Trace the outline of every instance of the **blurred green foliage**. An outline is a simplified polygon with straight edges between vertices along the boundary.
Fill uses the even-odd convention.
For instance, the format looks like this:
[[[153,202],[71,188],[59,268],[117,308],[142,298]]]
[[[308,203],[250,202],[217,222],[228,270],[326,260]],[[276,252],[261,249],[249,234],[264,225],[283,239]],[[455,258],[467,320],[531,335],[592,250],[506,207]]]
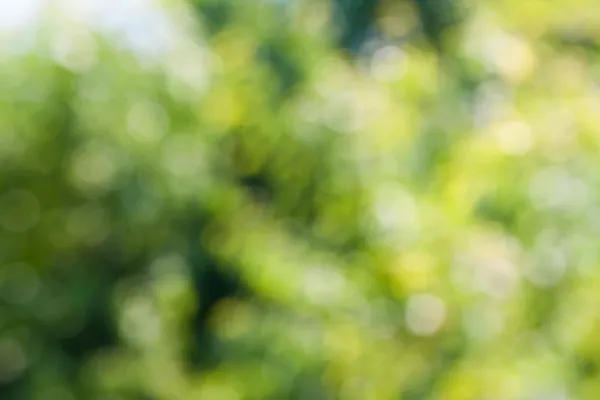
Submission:
[[[520,1],[388,0],[198,0],[194,2],[86,1],[29,1],[0,5],[0,400],[244,400],[248,399],[467,400],[597,399],[600,394],[600,251],[595,241],[600,231],[599,183],[600,101],[597,60],[600,55],[600,4],[591,0]]]

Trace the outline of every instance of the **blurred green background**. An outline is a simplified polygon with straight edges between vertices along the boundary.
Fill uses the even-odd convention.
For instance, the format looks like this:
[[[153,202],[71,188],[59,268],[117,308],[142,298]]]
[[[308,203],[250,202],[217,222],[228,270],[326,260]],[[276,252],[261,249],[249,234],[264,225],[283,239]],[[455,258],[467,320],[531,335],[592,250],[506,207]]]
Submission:
[[[0,4],[0,400],[597,400],[600,396],[600,210],[600,3],[594,0],[155,0],[3,0]]]

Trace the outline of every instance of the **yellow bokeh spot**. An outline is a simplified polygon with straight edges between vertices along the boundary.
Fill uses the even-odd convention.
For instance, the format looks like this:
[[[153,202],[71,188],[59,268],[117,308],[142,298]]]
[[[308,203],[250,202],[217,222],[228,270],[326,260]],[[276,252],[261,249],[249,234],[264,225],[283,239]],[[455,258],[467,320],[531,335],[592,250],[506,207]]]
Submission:
[[[409,253],[399,258],[392,266],[390,271],[392,282],[392,286],[397,295],[401,295],[413,293],[425,290],[429,288],[435,283],[438,273],[436,270],[436,261],[433,256],[422,252],[417,252],[413,253]]]
[[[204,114],[206,121],[223,129],[231,128],[237,125],[243,120],[244,108],[242,100],[236,93],[239,93],[227,88],[219,88],[209,94],[205,101],[204,110]]]
[[[233,70],[247,68],[252,62],[256,49],[256,43],[252,40],[252,36],[247,33],[233,30],[228,30],[216,38],[213,49],[220,58],[223,66],[226,70]]]

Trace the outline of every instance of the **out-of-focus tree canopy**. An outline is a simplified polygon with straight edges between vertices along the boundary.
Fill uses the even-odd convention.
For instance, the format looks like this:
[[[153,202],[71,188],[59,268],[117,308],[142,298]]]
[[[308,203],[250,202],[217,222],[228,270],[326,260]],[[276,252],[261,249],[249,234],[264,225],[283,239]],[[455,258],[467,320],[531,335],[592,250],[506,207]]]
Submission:
[[[6,0],[0,4],[0,400],[476,400],[599,399],[600,388],[600,248],[595,241],[600,231],[600,90],[597,60],[600,56],[600,2],[589,0],[334,0],[198,0],[193,2],[136,0]]]

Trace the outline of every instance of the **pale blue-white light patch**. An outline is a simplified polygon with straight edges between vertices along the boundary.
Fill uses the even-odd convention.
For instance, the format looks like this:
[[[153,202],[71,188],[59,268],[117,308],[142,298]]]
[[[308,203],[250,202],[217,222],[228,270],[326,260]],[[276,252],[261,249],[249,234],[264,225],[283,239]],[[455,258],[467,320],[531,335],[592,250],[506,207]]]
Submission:
[[[46,2],[45,0],[4,0],[0,2],[0,34],[4,31],[18,30],[29,27],[37,21],[43,9],[43,7]]]
[[[45,0],[4,0],[0,2],[0,58],[18,56],[30,52],[35,46],[36,26],[41,17],[45,4]]]
[[[85,23],[95,30],[115,39],[119,44],[141,56],[152,58],[162,54],[169,49],[174,36],[174,26],[160,5],[151,0],[86,0],[87,5],[80,14]]]
[[[152,0],[8,0],[0,2],[0,34],[7,31],[25,31],[38,30],[43,24],[61,22],[56,24],[56,28],[69,24],[88,28],[92,31],[106,37],[115,43],[133,52],[145,61],[158,59],[170,49],[177,36],[177,25],[160,4]],[[19,43],[26,39],[20,35]]]

